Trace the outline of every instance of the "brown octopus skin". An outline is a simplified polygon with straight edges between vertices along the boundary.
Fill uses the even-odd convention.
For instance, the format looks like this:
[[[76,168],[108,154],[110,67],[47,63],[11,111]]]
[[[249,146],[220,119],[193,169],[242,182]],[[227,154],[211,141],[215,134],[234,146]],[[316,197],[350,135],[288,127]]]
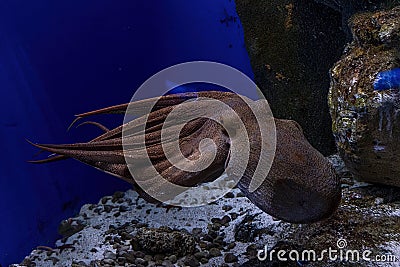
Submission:
[[[195,158],[200,156],[199,143],[203,138],[211,138],[217,146],[216,157],[210,166],[202,171],[194,172],[185,172],[173,166],[165,157],[160,140],[160,130],[166,117],[175,106],[191,98],[208,97],[222,101],[234,109],[243,121],[247,131],[251,137],[250,147],[251,151],[246,169],[242,177],[238,177],[238,186],[255,205],[265,212],[279,219],[293,223],[312,223],[326,218],[333,214],[338,207],[341,197],[340,181],[333,168],[323,155],[311,146],[304,136],[301,128],[295,121],[275,119],[276,131],[276,148],[274,160],[268,174],[258,189],[253,192],[249,191],[250,180],[259,160],[261,151],[259,129],[250,109],[236,94],[224,92],[208,91],[197,93],[185,93],[160,97],[146,121],[144,116],[135,119],[130,125],[128,129],[134,133],[131,142],[135,143],[138,136],[145,133],[135,132],[140,125],[146,124],[146,151],[138,151],[135,155],[139,161],[145,155],[149,155],[152,164],[165,179],[173,183],[185,186],[193,186],[216,179],[225,171],[230,176],[234,176],[235,170],[227,168],[226,162],[232,160],[240,160],[240,155],[230,154],[230,144],[235,140],[229,137],[223,126],[212,120],[202,117],[186,124],[181,133],[179,139],[180,148],[184,157]],[[71,158],[75,159],[120,178],[134,185],[135,190],[144,198],[151,202],[158,202],[140,188],[132,177],[125,160],[122,144],[122,125],[111,130],[97,123],[87,122],[94,124],[103,129],[105,133],[88,142],[65,145],[53,145],[31,144],[42,150],[57,154],[42,160],[30,161],[34,163],[46,163]],[[77,115],[78,118],[101,114],[122,113],[126,111],[128,104],[124,104]],[[130,103],[136,113],[142,115],[141,111],[152,99]],[[195,107],[208,116],[208,108],[200,103]],[[163,184],[151,184],[151,188],[155,191],[162,189]],[[146,177],[144,170],[141,179],[150,182],[152,177]],[[254,100],[250,105],[258,105]],[[195,112],[192,107],[187,112]]]

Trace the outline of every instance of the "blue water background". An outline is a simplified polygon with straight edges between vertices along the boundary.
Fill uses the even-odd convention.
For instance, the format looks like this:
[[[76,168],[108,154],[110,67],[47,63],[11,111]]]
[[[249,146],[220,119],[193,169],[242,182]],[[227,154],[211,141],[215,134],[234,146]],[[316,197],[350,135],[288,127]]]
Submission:
[[[0,229],[0,264],[6,266],[10,263],[20,262],[32,249],[39,245],[53,246],[57,236],[57,227],[60,221],[76,214],[83,203],[96,203],[100,197],[118,190],[128,190],[130,185],[78,162],[70,160],[44,165],[34,165],[26,163],[38,151],[25,142],[25,138],[42,143],[68,143],[89,140],[101,132],[93,126],[89,125],[66,132],[74,114],[129,101],[135,89],[149,77],[164,68],[178,63],[195,60],[210,60],[232,65],[252,77],[248,56],[244,46],[243,31],[236,13],[233,0],[206,0],[198,1],[176,0],[150,1],[125,0],[67,1],[41,0],[0,0],[0,86],[1,90],[0,123],[1,156],[0,165],[1,218]],[[106,121],[108,125],[116,125],[122,122],[122,116],[111,115]]]

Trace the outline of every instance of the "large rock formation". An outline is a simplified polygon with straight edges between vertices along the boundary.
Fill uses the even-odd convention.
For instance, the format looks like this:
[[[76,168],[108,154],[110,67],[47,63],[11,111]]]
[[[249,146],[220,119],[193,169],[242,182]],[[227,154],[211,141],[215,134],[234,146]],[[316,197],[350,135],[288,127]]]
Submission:
[[[325,5],[309,0],[262,0],[258,1],[242,0],[236,0],[237,10],[244,28],[246,46],[249,53],[256,82],[268,100],[274,115],[278,118],[293,119],[301,125],[307,138],[313,146],[326,155],[335,151],[334,141],[331,130],[331,120],[326,99],[329,87],[329,77],[328,72],[332,65],[339,57],[346,41],[345,35],[341,28],[342,22],[341,13]]]
[[[366,181],[396,186],[400,186],[400,123],[399,119],[400,103],[400,95],[397,89],[379,92],[374,90],[373,83],[379,72],[400,67],[400,6],[391,10],[372,13],[366,13],[355,15],[350,24],[354,40],[346,49],[343,56],[334,66],[331,71],[332,81],[329,96],[329,100],[333,124],[333,131],[339,152],[351,172],[359,179]]]
[[[329,78],[328,71],[340,56],[346,42],[351,39],[351,34],[347,24],[349,18],[357,12],[369,10],[370,11],[389,7],[400,4],[400,0],[280,0],[262,0],[258,1],[242,0],[236,0],[237,10],[244,28],[246,46],[249,53],[256,82],[270,103],[273,112],[276,117],[296,120],[303,128],[306,136],[312,145],[325,155],[330,154],[335,151],[333,137],[330,127],[331,120],[326,101],[329,85]]]
[[[321,3],[341,13],[342,17],[343,24],[342,26],[343,30],[347,33],[348,37],[352,37],[351,36],[349,29],[347,26],[349,20],[351,16],[358,12],[365,11],[372,11],[384,8],[393,8],[396,4],[398,5],[400,4],[400,0],[384,0],[386,1],[378,0],[313,0],[316,2]]]

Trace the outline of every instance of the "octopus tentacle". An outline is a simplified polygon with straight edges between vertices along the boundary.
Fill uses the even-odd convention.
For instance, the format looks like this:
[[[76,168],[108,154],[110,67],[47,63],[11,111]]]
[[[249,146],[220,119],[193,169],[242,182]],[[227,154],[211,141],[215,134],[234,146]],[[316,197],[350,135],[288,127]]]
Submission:
[[[62,160],[69,158],[63,155],[56,155],[45,159],[37,160],[28,160],[27,162],[36,164],[40,164],[54,162]],[[45,152],[45,150],[40,151],[43,152]]]
[[[67,133],[69,131],[78,120],[82,119],[82,117],[76,117],[71,123],[68,127],[67,129]]]
[[[78,125],[76,128],[80,127],[84,125],[88,125],[88,124],[96,126],[102,130],[106,133],[110,131],[108,128],[100,123],[93,121],[87,121],[85,122],[84,122]]]
[[[148,108],[155,102],[157,103],[152,107],[152,112],[163,108],[177,105],[187,100],[197,98],[199,94],[195,92],[192,93],[184,93],[162,96],[164,97],[157,97],[135,101],[130,103],[121,104],[108,107],[92,111],[75,115],[76,117],[80,117],[82,118],[94,115],[107,114],[125,114],[126,110],[131,103],[133,105],[129,107],[129,112],[134,115],[142,115],[146,114]]]
[[[89,150],[77,150],[71,149],[62,145],[57,146],[59,147],[54,147],[50,145],[35,144],[27,140],[30,144],[40,149],[46,150],[46,151],[70,157],[83,161],[96,161],[114,163],[118,163],[122,164],[125,163],[124,156],[122,150],[107,151]]]
[[[33,163],[47,163],[71,157],[91,166],[116,176],[134,185],[136,191],[148,201],[158,202],[149,195],[156,196],[171,197],[167,181],[186,187],[196,186],[201,183],[213,181],[225,170],[230,178],[239,178],[238,186],[252,202],[265,212],[286,221],[298,223],[314,222],[330,216],[340,203],[340,182],[332,167],[320,153],[311,147],[298,126],[291,121],[275,120],[277,145],[274,155],[275,160],[261,185],[254,191],[248,190],[262,153],[271,153],[261,150],[260,142],[270,142],[261,138],[256,118],[249,108],[252,104],[257,109],[259,102],[252,102],[248,99],[243,99],[232,93],[209,91],[196,93],[187,93],[161,97],[148,114],[148,107],[155,99],[146,99],[128,104],[124,104],[80,114],[75,121],[93,115],[117,113],[123,113],[132,108],[132,114],[140,116],[114,129],[105,132],[87,143],[53,145],[29,143],[38,148],[58,155]],[[225,127],[229,125],[229,118],[223,117],[228,123],[218,122],[219,117],[228,114],[226,106],[214,108],[208,101],[202,101],[197,97],[204,97],[222,101],[236,112],[244,123],[250,140],[250,153],[245,172],[236,171],[242,156],[240,150],[234,151],[234,144],[241,144],[241,134],[229,135]],[[206,139],[212,139],[216,149],[201,149],[200,143]],[[209,161],[206,168],[196,168]],[[191,116],[189,121],[184,121],[187,114]],[[196,102],[182,103],[195,98]],[[179,108],[172,112],[176,105],[181,103]],[[196,167],[191,171],[184,171],[191,169],[185,167]],[[105,126],[92,122],[87,123],[96,125]],[[167,151],[173,153],[167,157]]]

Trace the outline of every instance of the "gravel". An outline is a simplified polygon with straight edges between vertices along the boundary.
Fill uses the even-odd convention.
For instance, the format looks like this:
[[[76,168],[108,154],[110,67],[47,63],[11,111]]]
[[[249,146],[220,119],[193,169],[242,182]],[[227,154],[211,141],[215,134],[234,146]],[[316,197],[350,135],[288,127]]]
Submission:
[[[333,163],[342,179],[343,201],[337,212],[329,219],[316,224],[306,225],[295,225],[276,220],[253,205],[238,189],[234,189],[223,197],[210,204],[196,208],[168,209],[148,203],[139,197],[137,193],[131,190],[104,197],[96,204],[85,204],[76,217],[61,222],[58,231],[64,237],[57,241],[53,248],[39,247],[31,252],[20,264],[11,265],[12,267],[27,266],[38,266],[42,267],[59,266],[87,267],[116,266],[271,266],[280,262],[261,263],[257,258],[257,251],[265,248],[310,248],[314,244],[320,249],[324,249],[327,245],[334,247],[338,238],[346,235],[351,246],[364,248],[366,244],[400,256],[400,238],[398,222],[400,218],[400,190],[367,185],[353,180],[338,156],[333,156],[328,159]],[[306,266],[340,266],[334,264],[311,263]],[[378,266],[397,266],[388,264]]]
[[[83,206],[77,216],[61,223],[59,231],[64,234],[64,238],[58,240],[53,248],[42,248],[34,250],[19,264],[12,265],[13,267],[22,266],[80,266],[195,266],[223,266],[227,263],[236,262],[242,263],[248,260],[246,253],[247,244],[235,240],[234,228],[250,215],[258,223],[257,228],[273,227],[278,231],[285,223],[277,221],[254,206],[247,198],[243,197],[238,189],[234,189],[225,196],[208,205],[192,208],[176,208],[168,209],[148,203],[139,197],[135,191],[117,192],[112,196],[105,196],[96,204],[87,204]],[[257,244],[276,243],[278,236],[263,235],[258,237]]]

